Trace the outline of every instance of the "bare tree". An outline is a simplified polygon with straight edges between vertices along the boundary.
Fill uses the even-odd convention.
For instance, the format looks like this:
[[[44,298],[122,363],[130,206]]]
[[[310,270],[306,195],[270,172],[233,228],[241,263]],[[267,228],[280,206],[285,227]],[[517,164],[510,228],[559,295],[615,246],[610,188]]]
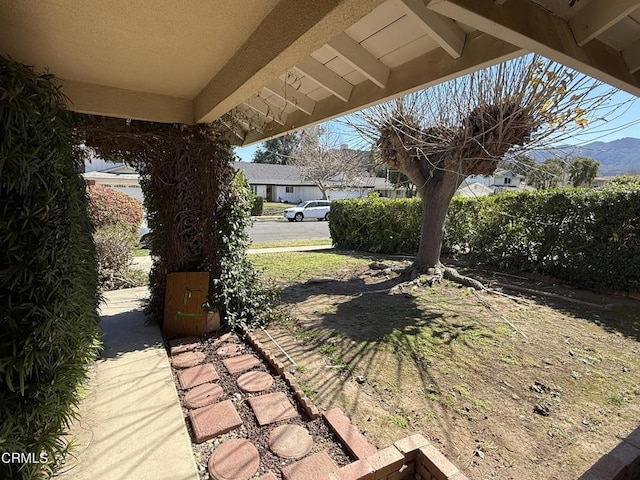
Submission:
[[[444,267],[440,260],[445,218],[452,197],[466,177],[473,174],[490,175],[495,171],[499,160],[507,154],[514,155],[533,145],[550,144],[586,126],[591,116],[610,100],[615,90],[602,87],[600,83],[561,65],[529,55],[436,86],[354,114],[346,123],[379,147],[385,161],[405,174],[413,181],[422,200],[422,227],[418,253],[411,270],[413,277],[426,273],[438,279],[444,276],[465,282],[455,271]]]
[[[315,126],[303,130],[300,136],[299,149],[296,156],[290,159],[289,164],[297,166],[305,179],[312,181],[317,185],[326,200],[330,190],[340,190],[363,187],[370,174],[368,170],[370,166],[370,152],[350,149],[338,142],[339,136],[324,126]]]

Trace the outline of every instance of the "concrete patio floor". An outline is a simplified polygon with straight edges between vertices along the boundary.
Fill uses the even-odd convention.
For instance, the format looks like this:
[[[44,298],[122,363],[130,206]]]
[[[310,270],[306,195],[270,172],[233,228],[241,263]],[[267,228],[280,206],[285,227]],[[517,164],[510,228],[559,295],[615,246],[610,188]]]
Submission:
[[[71,431],[76,447],[68,457],[63,469],[55,478],[70,480],[128,480],[134,478],[138,480],[195,480],[199,478],[170,366],[159,327],[146,324],[141,304],[148,295],[147,287],[142,287],[105,293],[106,303],[101,309],[101,328],[105,348],[99,360],[92,366],[85,396],[80,403],[79,418],[72,426]]]

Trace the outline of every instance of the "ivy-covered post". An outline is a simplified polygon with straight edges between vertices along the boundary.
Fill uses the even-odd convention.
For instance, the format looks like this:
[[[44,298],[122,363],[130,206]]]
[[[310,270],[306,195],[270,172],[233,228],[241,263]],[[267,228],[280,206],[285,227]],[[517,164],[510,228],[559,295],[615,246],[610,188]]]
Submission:
[[[248,185],[239,178],[232,165],[234,158],[233,149],[228,140],[228,130],[222,122],[200,125],[176,125],[95,117],[80,116],[78,120],[78,130],[86,144],[94,148],[102,158],[124,159],[133,164],[139,171],[150,231],[149,241],[154,262],[150,275],[150,300],[147,311],[153,321],[162,322],[165,298],[167,275],[173,272],[210,272],[209,296],[205,308],[220,312],[223,321],[232,325],[250,323],[270,312],[272,293],[261,285],[257,274],[246,257],[248,239],[246,230],[250,223],[250,194]]]
[[[97,273],[91,223],[87,213],[87,196],[84,182],[79,174],[81,164],[74,151],[64,99],[51,75],[38,75],[28,67],[0,57],[0,193],[0,454],[15,454],[16,463],[0,462],[0,478],[48,478],[55,460],[66,452],[66,444],[61,438],[71,419],[77,400],[77,389],[85,377],[87,365],[98,352]]]

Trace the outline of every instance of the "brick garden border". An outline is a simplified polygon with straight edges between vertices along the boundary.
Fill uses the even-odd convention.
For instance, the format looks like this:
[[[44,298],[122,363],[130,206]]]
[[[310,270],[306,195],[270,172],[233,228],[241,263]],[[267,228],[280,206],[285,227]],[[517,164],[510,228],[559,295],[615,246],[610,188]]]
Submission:
[[[588,470],[584,474],[580,476],[578,480],[632,480],[640,478],[640,426],[621,442],[613,449],[602,457]]]
[[[321,415],[346,448],[357,460],[317,480],[468,480],[468,478],[434,446],[423,435],[415,434],[399,440],[389,447],[379,450],[366,439],[339,408],[333,408],[322,413],[301,389],[293,374],[287,371],[287,367],[260,342],[255,337],[250,330],[244,327],[241,331],[247,341],[271,366],[284,380],[294,394],[297,400],[311,419],[316,419]]]

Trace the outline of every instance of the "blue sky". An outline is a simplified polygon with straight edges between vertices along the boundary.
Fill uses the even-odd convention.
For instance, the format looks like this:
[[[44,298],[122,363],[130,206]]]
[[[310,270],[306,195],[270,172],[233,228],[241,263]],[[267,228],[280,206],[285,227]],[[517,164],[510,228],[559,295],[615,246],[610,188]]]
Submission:
[[[614,111],[609,113],[605,118],[599,121],[594,121],[579,134],[563,141],[564,144],[580,145],[596,141],[607,142],[627,137],[640,138],[640,101],[631,95],[624,92],[618,92],[613,99],[614,105],[619,105]],[[254,153],[260,144],[247,147],[238,147],[235,151],[242,161],[251,161]],[[353,148],[363,148],[364,143],[351,135],[344,136],[344,143],[348,144]],[[337,129],[347,128],[342,126]]]

